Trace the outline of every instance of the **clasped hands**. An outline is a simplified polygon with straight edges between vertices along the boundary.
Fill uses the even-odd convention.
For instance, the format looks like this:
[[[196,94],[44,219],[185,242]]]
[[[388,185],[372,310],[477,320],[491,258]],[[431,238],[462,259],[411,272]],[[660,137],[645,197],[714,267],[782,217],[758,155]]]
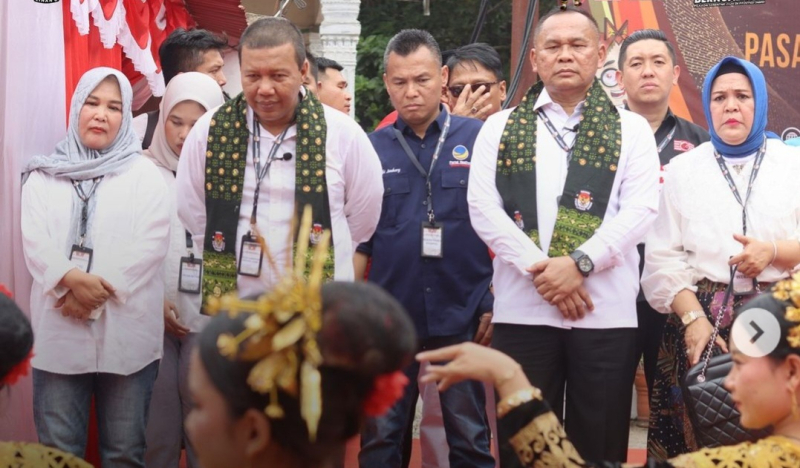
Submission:
[[[549,303],[557,307],[564,317],[569,320],[579,320],[594,309],[594,305],[590,296],[582,284],[584,279],[573,259],[566,256],[545,259],[531,266],[526,270],[533,275],[533,284],[541,296]]]
[[[87,320],[92,311],[102,306],[116,292],[114,287],[101,277],[84,272],[74,267],[62,278],[60,285],[67,287],[69,291],[56,302],[55,308],[60,308],[63,316],[83,320]]]

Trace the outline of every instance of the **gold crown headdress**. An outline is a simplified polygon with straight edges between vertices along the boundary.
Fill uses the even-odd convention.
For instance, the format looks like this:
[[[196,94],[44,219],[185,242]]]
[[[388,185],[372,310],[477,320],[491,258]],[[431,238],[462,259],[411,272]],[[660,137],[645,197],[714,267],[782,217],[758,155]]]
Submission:
[[[278,390],[297,398],[299,393],[301,415],[307,425],[310,441],[315,441],[322,410],[320,366],[323,360],[316,338],[322,324],[322,302],[320,289],[331,236],[330,230],[325,230],[314,248],[310,271],[306,281],[304,274],[312,225],[312,215],[310,206],[306,206],[303,212],[299,231],[293,271],[289,271],[274,289],[256,300],[242,300],[234,293],[218,298],[210,298],[207,308],[208,314],[215,315],[223,309],[233,318],[241,312],[253,313],[245,322],[245,330],[235,336],[230,333],[223,333],[218,337],[217,344],[220,354],[232,360],[257,362],[248,375],[247,384],[256,392],[269,395],[269,403],[264,410],[268,418],[279,419],[284,417],[284,412],[278,401]],[[274,270],[274,262],[262,237],[258,236],[263,249]],[[300,385],[298,390],[298,373]]]
[[[568,0],[561,0],[560,9],[565,10],[567,9],[567,6]],[[575,7],[580,7],[582,3],[582,0],[573,0],[573,3]]]
[[[792,277],[782,280],[775,284],[773,291],[773,297],[779,300],[791,303],[786,309],[784,316],[786,320],[799,324],[791,328],[787,335],[787,342],[793,348],[800,349],[800,273],[795,273]]]

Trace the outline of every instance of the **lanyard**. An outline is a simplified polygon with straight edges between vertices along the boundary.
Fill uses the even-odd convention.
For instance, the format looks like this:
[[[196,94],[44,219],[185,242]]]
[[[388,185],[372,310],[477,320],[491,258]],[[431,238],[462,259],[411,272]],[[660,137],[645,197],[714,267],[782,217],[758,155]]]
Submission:
[[[747,236],[747,228],[746,205],[751,193],[752,187],[760,169],[760,166],[766,151],[766,138],[754,160],[753,168],[751,172],[747,190],[743,201],[739,192],[721,155],[715,150],[714,154],[722,173],[726,180],[736,200],[742,207],[743,235]]]
[[[253,207],[250,220],[251,228],[254,229],[257,223],[257,209],[261,183],[267,174],[276,154],[283,142],[289,127],[284,130],[273,144],[263,168],[261,165],[260,156],[260,125],[254,114],[252,121],[253,129],[252,149],[253,153],[253,162],[256,173],[256,184],[254,194]]]
[[[574,140],[572,146],[567,145],[564,139],[556,129],[551,121],[544,111],[540,109],[541,110],[537,110],[537,115],[541,118],[551,135],[556,141],[563,151],[567,152],[567,162],[570,162],[572,158],[572,153],[575,142]],[[575,130],[569,130],[572,131],[577,131]]]
[[[77,195],[82,202],[79,246],[83,247],[84,240],[86,235],[88,220],[88,203],[96,191],[98,185],[103,178],[103,176],[92,179],[92,185],[88,193],[84,191],[82,185],[81,186],[82,181],[74,180],[72,182]]]
[[[187,252],[191,258],[194,258],[192,237],[188,230],[185,230],[185,236]]]
[[[450,114],[448,113],[431,161],[430,169],[426,171],[421,164],[410,148],[405,138],[400,130],[393,126],[393,128],[398,140],[412,163],[426,180],[428,214],[429,222],[433,223],[435,219],[432,202],[432,197],[431,174],[439,156],[447,135],[449,131],[451,118]]]
[[[677,123],[676,123],[668,134],[658,145],[657,150],[659,154],[661,153],[668,143],[670,141],[671,141],[676,131],[677,127]]]

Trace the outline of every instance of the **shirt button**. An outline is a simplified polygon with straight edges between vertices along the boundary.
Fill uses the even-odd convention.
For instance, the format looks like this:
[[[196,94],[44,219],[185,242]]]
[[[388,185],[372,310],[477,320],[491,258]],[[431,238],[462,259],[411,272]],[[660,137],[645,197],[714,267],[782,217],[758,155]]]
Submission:
[[[421,146],[422,149],[425,149],[426,148],[426,144],[422,143]]]
[[[462,186],[466,184],[466,181],[464,180],[460,180],[460,185],[462,185]]]
[[[427,200],[423,200],[422,203],[423,205],[427,205]]]
[[[430,287],[427,287],[426,289],[426,293],[431,293],[431,291],[432,291]]]
[[[391,193],[392,189],[390,188],[386,188],[386,192],[389,193]]]

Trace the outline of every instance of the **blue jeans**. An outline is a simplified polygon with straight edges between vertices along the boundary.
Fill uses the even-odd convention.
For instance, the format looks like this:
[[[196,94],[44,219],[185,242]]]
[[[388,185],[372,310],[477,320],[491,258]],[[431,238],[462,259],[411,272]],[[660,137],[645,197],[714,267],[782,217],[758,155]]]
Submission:
[[[452,386],[440,394],[440,399],[446,438],[449,448],[449,458],[450,468],[494,468],[495,462],[490,452],[488,423],[485,412],[485,394],[483,384],[476,381],[465,381]],[[415,361],[403,371],[410,380],[403,396],[383,417],[367,419],[361,434],[361,450],[359,454],[359,468],[400,468],[402,461],[402,449],[407,425],[412,414],[411,409],[417,402],[419,391],[417,380],[420,364]],[[467,341],[472,339],[472,332],[463,335],[443,337],[433,337],[421,341],[420,346],[421,350],[431,350]]]
[[[159,361],[155,360],[137,372],[127,376],[108,373],[93,373],[69,375],[59,374],[33,369],[34,403],[34,416],[39,442],[83,458],[86,451],[88,424],[92,396],[94,396],[97,416],[101,460],[103,468],[132,467],[144,467],[145,441],[145,432],[152,389],[158,371]]]

